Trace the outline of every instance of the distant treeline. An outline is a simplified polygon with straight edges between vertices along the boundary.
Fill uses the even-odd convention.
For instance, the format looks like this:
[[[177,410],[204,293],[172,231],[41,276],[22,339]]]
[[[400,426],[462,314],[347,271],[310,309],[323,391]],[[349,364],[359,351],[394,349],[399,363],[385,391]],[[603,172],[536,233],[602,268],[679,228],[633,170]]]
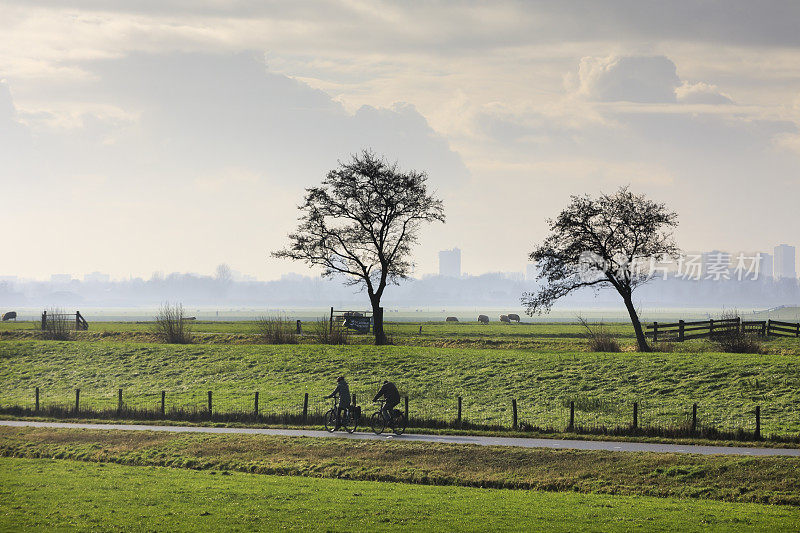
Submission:
[[[172,274],[147,280],[139,278],[121,281],[89,282],[75,280],[64,283],[33,281],[0,281],[0,300],[3,308],[43,306],[75,306],[116,307],[158,305],[166,300],[193,305],[215,305],[324,307],[330,305],[364,306],[367,297],[352,287],[344,286],[341,281],[290,275],[275,281],[233,281],[192,274]],[[637,292],[638,299],[644,306],[686,307],[765,308],[782,305],[797,305],[800,300],[800,285],[797,280],[764,278],[757,280],[692,280],[670,278],[653,280]],[[417,307],[436,306],[519,306],[521,293],[535,288],[537,282],[516,278],[500,272],[457,278],[434,276],[404,281],[388,295],[387,306]],[[563,299],[562,305],[618,305],[618,297],[613,292],[587,289]]]

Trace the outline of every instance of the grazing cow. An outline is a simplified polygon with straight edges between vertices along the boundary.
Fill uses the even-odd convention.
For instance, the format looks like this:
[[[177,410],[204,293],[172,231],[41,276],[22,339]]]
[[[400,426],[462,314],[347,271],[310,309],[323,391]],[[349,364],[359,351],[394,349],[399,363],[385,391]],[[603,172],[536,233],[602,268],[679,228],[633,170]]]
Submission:
[[[2,315],[2,320],[3,322],[7,321],[12,320],[16,321],[17,315],[17,313],[13,311],[9,311]]]
[[[515,314],[511,313],[507,315],[510,322],[511,321],[515,321],[518,323],[520,322],[520,318],[518,314]]]
[[[458,321],[457,317],[453,317],[451,316],[446,318],[446,322],[458,322]]]
[[[510,323],[509,317],[506,315],[500,315],[500,321],[504,323]]]
[[[489,317],[486,315],[481,314],[481,315],[478,316],[478,322],[482,324],[488,324],[489,322]]]

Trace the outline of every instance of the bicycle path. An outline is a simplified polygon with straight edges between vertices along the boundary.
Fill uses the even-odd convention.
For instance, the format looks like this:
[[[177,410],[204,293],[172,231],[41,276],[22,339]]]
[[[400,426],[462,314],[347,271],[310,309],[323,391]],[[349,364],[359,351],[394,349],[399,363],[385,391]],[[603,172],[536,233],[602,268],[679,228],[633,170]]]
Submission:
[[[710,455],[779,456],[800,457],[800,448],[771,448],[665,444],[621,441],[580,440],[452,435],[404,434],[400,436],[358,432],[351,434],[343,432],[330,433],[319,430],[308,430],[257,428],[188,426],[173,426],[118,424],[72,423],[0,420],[0,427],[24,427],[135,431],[150,431],[178,433],[238,434],[325,438],[340,438],[358,440],[403,441],[491,446],[498,446],[576,450],[597,450],[619,452],[644,452]]]

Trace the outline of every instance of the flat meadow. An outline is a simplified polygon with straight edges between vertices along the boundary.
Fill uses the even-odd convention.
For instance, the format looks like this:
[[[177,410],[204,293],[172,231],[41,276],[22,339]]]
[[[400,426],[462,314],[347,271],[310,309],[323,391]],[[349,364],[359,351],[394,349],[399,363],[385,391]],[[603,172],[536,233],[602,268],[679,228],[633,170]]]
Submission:
[[[174,435],[143,432],[0,428],[0,529],[159,529],[168,523],[170,530],[226,529],[385,530],[408,526],[418,530],[531,530],[545,524],[553,531],[795,530],[800,521],[797,459],[519,449],[384,441],[355,443],[347,440],[256,436]],[[756,405],[761,409],[761,434],[793,441],[800,432],[800,342],[794,339],[767,340],[765,354],[723,354],[709,340],[659,346],[656,353],[637,353],[632,328],[627,324],[591,324],[619,341],[621,352],[591,353],[586,329],[579,324],[388,323],[387,330],[394,346],[373,346],[369,336],[351,335],[347,345],[322,345],[308,322],[296,344],[266,344],[257,322],[193,322],[193,344],[162,344],[148,322],[95,322],[68,341],[41,340],[35,323],[0,324],[0,407],[7,416],[33,414],[36,388],[44,415],[82,416],[72,411],[80,388],[80,410],[114,417],[121,389],[125,408],[158,412],[163,392],[167,419],[173,409],[207,414],[208,391],[212,391],[214,413],[252,413],[256,391],[261,413],[300,414],[307,393],[311,414],[325,411],[337,376],[345,374],[359,402],[369,413],[371,397],[385,378],[395,381],[408,400],[411,423],[436,420],[454,424],[461,396],[463,431],[510,431],[513,399],[518,407],[519,434],[565,430],[573,404],[576,428],[630,428],[634,401],[640,428],[687,427],[694,403],[698,405],[698,425],[753,436]]]

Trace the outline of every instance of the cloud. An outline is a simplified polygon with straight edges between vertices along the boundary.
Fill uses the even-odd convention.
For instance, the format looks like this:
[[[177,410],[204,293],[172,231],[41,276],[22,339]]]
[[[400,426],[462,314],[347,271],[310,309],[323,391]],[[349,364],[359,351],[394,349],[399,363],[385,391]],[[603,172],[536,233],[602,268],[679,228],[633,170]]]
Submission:
[[[681,85],[674,62],[663,56],[636,56],[616,57],[612,56],[605,58],[583,57],[578,68],[578,85],[575,92],[587,99],[606,102],[669,103],[676,102],[675,90]]]
[[[731,97],[721,92],[717,86],[701,82],[693,84],[685,82],[681,86],[676,88],[675,92],[678,102],[688,104],[733,104]]]

